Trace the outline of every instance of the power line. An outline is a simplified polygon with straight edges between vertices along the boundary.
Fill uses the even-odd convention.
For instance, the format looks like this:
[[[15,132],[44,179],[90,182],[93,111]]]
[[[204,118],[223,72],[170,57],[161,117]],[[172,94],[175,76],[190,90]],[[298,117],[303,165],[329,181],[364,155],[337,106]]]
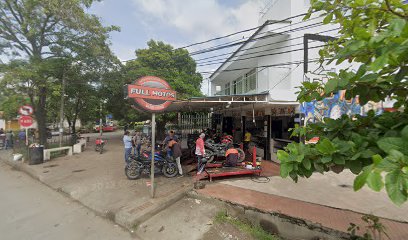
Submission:
[[[251,67],[238,68],[232,69],[228,69],[220,71],[221,72],[230,72],[235,71],[248,70],[260,68],[277,67],[293,65],[301,64],[305,62],[303,61],[292,61],[294,62],[289,62],[281,63],[266,65]],[[309,63],[316,62],[320,61],[320,58],[315,58],[308,61]],[[217,71],[211,71],[213,72],[208,71],[203,73],[214,73]]]
[[[266,56],[270,56],[284,54],[293,52],[300,51],[304,50],[304,48],[300,48],[296,49],[285,51],[275,53],[267,54],[251,57],[241,59],[229,60],[221,62],[218,62],[206,64],[196,65],[199,66],[207,66],[211,65],[220,64],[226,62],[231,62],[242,61],[251,59],[258,58]],[[312,47],[309,47],[309,49],[312,49],[322,47],[326,45],[325,43],[324,45],[320,45]],[[264,52],[266,51],[261,51]]]
[[[295,68],[294,68],[283,78],[272,87],[269,91],[273,90],[275,87],[281,83],[296,70],[300,65],[299,63]]]
[[[251,50],[267,46],[275,45],[281,43],[289,41],[299,39],[301,39],[305,36],[298,36],[300,37],[296,37],[287,39],[280,41],[275,42],[257,46],[243,49],[241,49],[237,51],[230,51],[232,52],[217,55],[199,59],[195,60],[196,62],[199,61],[210,59],[221,56],[229,55],[234,53],[248,50]],[[328,30],[327,30],[315,33],[317,34],[321,34],[333,31],[340,29],[341,28],[336,28]],[[283,47],[271,49],[272,50],[274,50],[284,48],[289,46],[285,46]],[[243,56],[245,54],[243,54],[239,56]]]
[[[256,38],[250,39],[251,40],[242,41],[235,43],[214,48],[210,48],[206,50],[202,50],[190,53],[190,56],[196,55],[223,49],[232,47],[243,44],[244,43],[252,42],[257,40],[261,40],[273,37],[277,37],[275,36],[280,35],[287,33],[295,32],[297,31],[304,30],[316,27],[323,25],[323,23],[315,23],[313,24],[312,24],[289,30],[278,33],[273,34]]]
[[[177,49],[187,48],[193,46],[199,45],[213,41],[218,40],[236,35],[242,33],[255,30],[255,29],[259,29],[259,28],[264,26],[265,24],[262,24],[262,25],[255,27],[243,30],[229,34],[219,37],[214,38],[200,42],[194,43],[178,48]],[[271,25],[288,21],[292,19],[304,16],[308,14],[309,13],[303,13],[301,14],[300,14],[286,18],[282,20],[276,21],[269,21],[265,22],[267,23],[266,25]]]
[[[185,48],[192,46],[201,44],[216,40],[217,40],[228,37],[247,31],[251,31],[267,25],[271,25],[289,21],[292,19],[304,16],[308,14],[309,13],[303,13],[293,16],[289,17],[285,19],[277,21],[267,21],[262,25],[257,27],[244,30],[233,33],[223,36],[215,38],[200,42],[191,44],[186,46],[175,49],[174,50]],[[120,62],[128,62],[136,59],[137,58],[133,58],[133,59],[123,60]],[[247,41],[241,41],[233,45],[234,46],[238,45]],[[309,21],[320,17],[316,17],[316,18],[306,20]],[[228,43],[225,43],[221,45],[223,46]],[[287,25],[289,26],[285,26],[283,27],[288,27],[292,25]],[[293,25],[298,24],[301,22],[293,24]],[[227,45],[228,47],[232,47],[233,46]],[[219,49],[215,49],[214,51],[217,50]],[[198,54],[200,53],[195,53]]]
[[[259,34],[260,35],[265,35],[272,32],[283,29],[288,27],[292,27],[296,25],[311,21],[322,17],[320,16],[305,20],[307,21],[299,21],[299,22],[284,26],[267,31]],[[204,51],[217,48],[221,46],[224,46],[231,43],[236,42],[238,41],[236,40],[229,42],[218,45],[211,47],[203,49],[193,52],[190,53],[190,55],[193,55],[197,53],[198,52]],[[240,42],[243,43],[247,41],[243,39],[248,39],[252,37],[253,36],[248,36],[250,37],[247,37],[239,40],[243,40]],[[262,27],[268,25],[266,21],[265,24],[260,27]],[[275,22],[274,22],[272,23],[277,23]],[[254,40],[256,40],[255,38]]]

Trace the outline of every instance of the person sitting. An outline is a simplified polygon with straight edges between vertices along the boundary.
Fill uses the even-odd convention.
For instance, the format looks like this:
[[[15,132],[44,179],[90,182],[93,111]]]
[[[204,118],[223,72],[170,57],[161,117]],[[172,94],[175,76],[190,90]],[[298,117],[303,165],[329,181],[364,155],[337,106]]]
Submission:
[[[237,165],[239,154],[237,148],[236,150],[232,144],[231,144],[229,148],[226,152],[226,159],[223,165],[223,166],[230,167],[235,167]]]

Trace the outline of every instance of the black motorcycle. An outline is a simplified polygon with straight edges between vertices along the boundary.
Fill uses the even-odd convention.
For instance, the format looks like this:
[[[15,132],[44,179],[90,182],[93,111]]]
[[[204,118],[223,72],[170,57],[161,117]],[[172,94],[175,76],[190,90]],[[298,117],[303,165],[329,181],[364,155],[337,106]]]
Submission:
[[[205,141],[205,157],[209,163],[213,161],[215,157],[225,157],[225,153],[229,148],[229,146],[234,143],[215,143],[213,140],[209,139]],[[235,146],[238,152],[239,157],[238,158],[238,162],[241,162],[245,160],[245,152],[237,146]]]
[[[150,175],[151,167],[151,154],[147,151],[143,151],[140,155],[142,156],[137,157],[133,155],[130,157],[131,161],[126,165],[125,170],[125,174],[129,180],[133,180],[139,178],[141,174]],[[168,160],[159,153],[161,152],[156,152],[154,156],[154,162],[155,164],[154,168],[155,174],[161,173],[165,176],[170,178],[176,176],[178,172],[178,168],[176,163]]]

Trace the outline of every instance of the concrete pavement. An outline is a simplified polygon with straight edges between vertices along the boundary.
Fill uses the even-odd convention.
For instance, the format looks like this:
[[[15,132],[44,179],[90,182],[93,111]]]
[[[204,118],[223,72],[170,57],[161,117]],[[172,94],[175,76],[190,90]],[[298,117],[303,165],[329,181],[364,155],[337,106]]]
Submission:
[[[289,178],[284,179],[279,176],[271,177],[269,182],[265,183],[256,183],[248,179],[238,180],[233,180],[221,181],[220,183],[255,191],[307,202],[335,208],[345,209],[360,213],[371,214],[381,217],[397,221],[408,222],[408,202],[401,206],[397,206],[391,202],[384,190],[380,192],[375,192],[367,187],[363,187],[360,191],[355,192],[352,187],[355,176],[350,171],[346,170],[341,173],[337,174],[330,172],[323,174],[316,173],[307,179],[302,178],[296,183]]]
[[[63,196],[31,178],[24,173],[12,170],[11,167],[0,161],[0,210],[1,214],[0,223],[0,238],[4,240],[13,240],[17,239],[22,240],[64,239],[75,240],[95,240],[106,239],[119,240],[134,239],[129,232],[103,218],[96,216],[93,212],[79,204],[68,198]]]
[[[180,178],[168,178],[159,175],[156,179],[156,198],[150,199],[150,188],[148,184],[151,180],[146,176],[133,181],[127,179],[124,173],[123,147],[121,142],[122,131],[112,133],[104,133],[103,137],[108,139],[103,155],[94,150],[94,141],[97,134],[89,134],[91,140],[88,145],[85,152],[72,156],[56,158],[43,164],[37,165],[27,165],[20,162],[11,162],[15,167],[28,173],[32,176],[53,189],[62,192],[78,201],[85,206],[93,210],[98,214],[106,217],[126,228],[130,229],[144,221],[180,199],[193,187],[188,177]]]

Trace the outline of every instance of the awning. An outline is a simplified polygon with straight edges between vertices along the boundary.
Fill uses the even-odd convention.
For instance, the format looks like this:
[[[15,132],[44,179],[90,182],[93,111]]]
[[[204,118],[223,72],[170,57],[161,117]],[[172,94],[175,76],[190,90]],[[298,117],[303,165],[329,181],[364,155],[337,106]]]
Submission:
[[[267,104],[269,100],[269,92],[264,92],[257,94],[251,94],[229,95],[223,95],[207,97],[194,97],[187,100],[173,102],[164,112],[187,112],[209,110],[216,111],[220,109],[230,109],[242,107],[247,105],[260,104],[264,103]]]

